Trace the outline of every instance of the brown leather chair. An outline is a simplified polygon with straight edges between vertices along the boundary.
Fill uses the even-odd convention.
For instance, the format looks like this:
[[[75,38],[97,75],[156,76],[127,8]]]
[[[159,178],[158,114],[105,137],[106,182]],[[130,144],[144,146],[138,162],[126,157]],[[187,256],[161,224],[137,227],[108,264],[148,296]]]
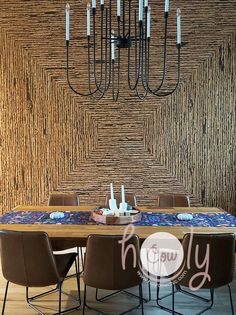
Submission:
[[[173,194],[162,194],[158,195],[158,207],[190,207],[190,201],[188,196],[187,195]]]
[[[133,207],[137,207],[137,203],[136,196],[132,193],[125,193],[125,202],[129,205]],[[105,196],[105,202],[104,206],[105,208],[109,208],[109,204],[110,194],[109,194]],[[121,196],[120,194],[116,194],[115,196],[115,200],[116,198],[118,209],[119,207],[119,205],[121,201]]]
[[[78,206],[79,204],[79,196],[76,194],[50,194],[48,202],[49,207],[50,206]]]
[[[227,285],[228,286],[231,308],[232,314],[234,314],[230,284],[233,280],[235,260],[235,235],[230,233],[212,234],[191,234],[189,233],[184,236],[182,244],[184,251],[184,259],[182,265],[178,271],[173,284],[172,285],[172,310],[163,306],[158,304],[163,309],[174,313],[175,309],[174,298],[174,283],[177,288],[177,292],[181,292],[209,303],[211,304],[198,314],[201,314],[213,307],[214,299],[214,289]],[[210,289],[210,299],[206,299],[188,291],[183,290],[180,286],[191,288]],[[205,272],[209,275],[202,284],[203,276],[202,274],[197,277],[195,275]],[[207,251],[209,255],[209,259],[205,260]],[[209,262],[208,271],[206,266],[207,262]],[[159,295],[159,288],[158,288],[157,296]],[[200,266],[197,266],[196,261],[197,261]],[[189,260],[189,266],[188,263],[188,258]]]
[[[139,271],[139,239],[137,235],[133,235],[125,244],[125,248],[131,244],[134,246],[137,259],[137,263],[135,267],[133,265],[133,251],[129,249],[125,261],[125,270],[122,269],[122,259],[121,244],[118,243],[122,238],[122,236],[102,235],[90,235],[87,241],[85,261],[84,272],[84,282],[85,286],[84,293],[83,315],[85,312],[85,306],[98,312],[98,310],[87,305],[86,301],[87,285],[96,288],[108,290],[121,290],[133,287],[139,285],[139,303],[140,304],[125,312],[126,313],[141,306],[141,311],[143,315],[142,279],[138,273]]]
[[[31,303],[32,300],[42,296],[38,295],[33,297],[29,297],[28,288],[33,287],[44,287],[50,285],[57,285],[59,292],[59,314],[65,311],[61,311],[61,290],[62,284],[70,268],[75,261],[77,254],[73,253],[61,255],[54,255],[51,246],[48,236],[45,232],[27,232],[3,230],[0,232],[1,254],[1,259],[3,276],[7,281],[3,305],[2,314],[4,314],[9,283],[10,282],[26,287],[26,300],[30,307],[43,314],[38,308]],[[77,277],[78,293],[79,291],[79,278]],[[80,302],[79,305],[70,309],[71,310],[76,309],[80,306]]]

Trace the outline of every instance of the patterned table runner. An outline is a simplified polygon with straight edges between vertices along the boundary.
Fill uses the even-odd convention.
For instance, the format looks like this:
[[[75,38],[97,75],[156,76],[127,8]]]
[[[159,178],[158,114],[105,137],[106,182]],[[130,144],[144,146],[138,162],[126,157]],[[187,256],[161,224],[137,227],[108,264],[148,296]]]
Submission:
[[[188,220],[182,221],[177,218],[178,213],[143,212],[141,221],[134,224],[134,225],[139,226],[183,226],[206,227],[236,227],[236,217],[230,214],[226,213],[192,213],[194,219],[187,221]],[[61,219],[50,219],[50,212],[42,211],[12,211],[14,212],[9,212],[0,217],[0,224],[59,224],[82,225],[91,224],[93,225],[98,224],[91,219],[90,218],[90,211],[64,211],[65,216]]]

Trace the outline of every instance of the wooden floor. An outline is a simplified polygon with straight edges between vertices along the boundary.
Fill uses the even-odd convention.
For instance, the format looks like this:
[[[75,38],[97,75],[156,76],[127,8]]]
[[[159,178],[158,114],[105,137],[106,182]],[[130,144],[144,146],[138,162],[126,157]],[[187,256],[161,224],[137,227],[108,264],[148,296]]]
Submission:
[[[95,307],[100,309],[106,313],[112,315],[118,314],[133,306],[137,303],[137,300],[124,293],[121,293],[105,302],[101,303],[98,302],[94,303],[95,292],[93,288],[88,288],[88,303]],[[7,315],[23,315],[38,314],[29,308],[25,300],[25,288],[10,283],[8,298],[5,313]],[[204,304],[194,299],[180,293],[176,294],[176,310],[187,315],[194,314],[204,308]],[[221,288],[216,290],[215,297],[215,304],[213,308],[204,314],[224,315],[231,314],[229,300],[228,292],[227,288]],[[40,307],[42,311],[49,315],[57,312],[57,294],[54,293],[42,298],[35,305]],[[155,300],[156,290],[154,286],[152,286],[152,301],[145,303],[145,315],[156,314],[170,314],[157,308]],[[74,278],[72,278],[65,281],[63,290],[71,294],[76,295],[76,282]],[[1,273],[0,276],[0,302],[2,308],[2,304],[6,282]],[[76,305],[72,299],[65,295],[63,298],[63,306],[68,308]],[[232,290],[235,309],[236,309],[236,303],[235,299],[236,291],[236,280],[232,284]],[[42,292],[42,289],[31,289],[32,295],[37,294]],[[93,311],[86,310],[86,315],[101,314]],[[170,297],[164,300],[165,304],[170,307],[171,303]],[[129,313],[131,315],[141,314],[140,309]],[[163,293],[169,292],[170,288],[165,286],[162,290]],[[81,308],[71,313],[72,314],[82,314]],[[144,288],[144,295],[147,296],[147,287],[145,283]],[[81,279],[82,296],[83,298],[83,283]],[[207,297],[208,292],[204,291],[202,295]],[[100,291],[102,295],[105,291]]]

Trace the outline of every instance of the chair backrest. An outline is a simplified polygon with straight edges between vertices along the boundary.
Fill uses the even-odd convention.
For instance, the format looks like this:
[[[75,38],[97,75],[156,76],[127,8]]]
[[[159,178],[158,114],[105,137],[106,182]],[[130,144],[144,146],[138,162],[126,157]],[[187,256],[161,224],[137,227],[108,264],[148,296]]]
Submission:
[[[160,194],[158,197],[158,206],[161,207],[190,207],[190,201],[188,196],[179,194]]]
[[[125,202],[129,205],[133,207],[137,207],[137,203],[136,196],[132,193],[125,193]],[[109,204],[110,194],[108,194],[107,196],[106,194],[105,201],[105,205],[104,203],[105,208],[109,208]],[[117,202],[117,203],[118,208],[121,201],[121,195],[116,193],[115,198]]]
[[[13,283],[29,287],[41,287],[58,283],[59,279],[55,260],[53,254],[48,236],[45,232],[27,232],[3,230],[0,233],[1,256],[2,272],[5,279]]]
[[[235,258],[235,235],[230,233],[212,234],[193,234],[191,239],[191,234],[189,233],[184,236],[182,244],[184,251],[184,259],[182,267],[184,268],[182,274],[184,274],[183,278],[177,284],[189,287],[191,279],[193,287],[198,287],[201,283],[203,279],[203,275],[196,276],[201,272],[206,272],[210,277],[201,286],[201,288],[216,288],[232,282],[233,278]],[[192,253],[189,253],[190,263],[190,270],[188,267],[188,253],[190,247]],[[199,268],[196,264],[196,262],[203,266]],[[209,250],[209,257],[207,254],[207,250]],[[206,266],[209,261],[209,267]]]
[[[48,202],[48,205],[53,206],[78,206],[79,204],[79,196],[76,194],[50,194]]]
[[[128,288],[140,284],[142,280],[138,273],[139,269],[139,239],[137,235],[133,235],[125,244],[125,248],[131,244],[134,246],[137,260],[137,266],[133,266],[134,259],[133,249],[128,249],[125,261],[125,270],[123,270],[122,263],[122,247],[119,242],[122,238],[122,236],[106,235],[90,235],[87,241],[85,262],[84,271],[84,283],[92,287],[110,290],[118,290]]]

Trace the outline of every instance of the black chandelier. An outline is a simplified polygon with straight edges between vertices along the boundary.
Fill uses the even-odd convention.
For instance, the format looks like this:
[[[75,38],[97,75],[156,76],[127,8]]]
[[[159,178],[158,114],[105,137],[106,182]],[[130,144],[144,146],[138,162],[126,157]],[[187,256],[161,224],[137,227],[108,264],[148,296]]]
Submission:
[[[68,2],[66,5],[66,38],[67,60],[67,78],[68,84],[72,91],[81,96],[91,96],[96,99],[100,99],[104,97],[111,86],[112,92],[113,100],[117,101],[120,91],[121,69],[121,57],[122,51],[127,50],[127,80],[129,89],[137,96],[141,99],[145,99],[149,93],[158,97],[162,97],[170,95],[177,89],[180,79],[180,60],[181,38],[181,14],[180,9],[177,9],[177,72],[175,85],[167,90],[163,88],[166,79],[167,65],[167,41],[169,0],[165,0],[164,27],[163,60],[162,74],[158,86],[154,87],[150,86],[150,54],[151,32],[151,8],[148,3],[148,0],[139,0],[139,8],[133,10],[131,0],[117,0],[116,6],[117,14],[116,24],[117,30],[117,34],[114,33],[112,22],[112,5],[115,1],[109,0],[107,7],[104,3],[104,0],[100,0],[100,6],[99,10],[96,8],[96,0],[92,0],[92,9],[90,3],[87,4],[87,62],[88,92],[84,93],[80,92],[71,85],[69,73],[69,58],[70,6]],[[99,11],[100,25],[100,33],[98,37],[97,33],[96,17]],[[98,39],[100,41],[99,48],[99,53],[96,48]],[[140,85],[142,88],[142,93],[138,90]],[[98,74],[97,68],[99,64],[100,69]],[[92,25],[92,36],[90,29],[91,23]],[[92,24],[91,22],[91,12],[92,13]],[[121,11],[121,1],[123,2]],[[128,18],[125,17],[128,12]],[[134,52],[133,56],[130,51]],[[98,61],[98,53],[100,58]]]

